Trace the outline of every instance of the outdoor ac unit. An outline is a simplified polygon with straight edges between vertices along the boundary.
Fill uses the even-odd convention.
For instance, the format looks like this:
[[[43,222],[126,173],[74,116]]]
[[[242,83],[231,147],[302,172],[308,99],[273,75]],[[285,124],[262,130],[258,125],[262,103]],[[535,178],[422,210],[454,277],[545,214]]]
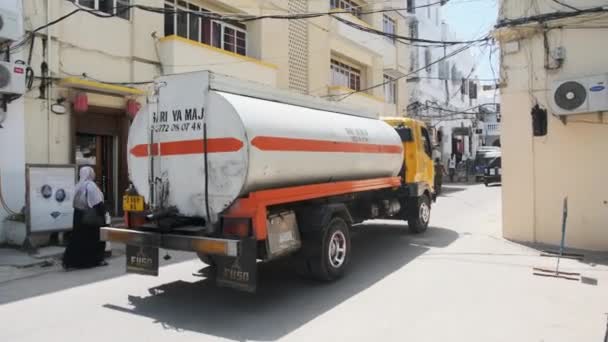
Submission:
[[[26,66],[22,64],[13,63],[7,62],[0,62],[0,94],[23,94],[25,91],[25,78]]]
[[[6,10],[7,9],[0,9],[0,42],[11,41],[15,41],[20,38],[19,25],[19,17],[18,13]]]
[[[550,96],[551,105],[556,115],[568,115],[595,112],[608,111],[608,74],[602,74],[602,75],[583,77],[575,79],[557,81],[553,83]]]

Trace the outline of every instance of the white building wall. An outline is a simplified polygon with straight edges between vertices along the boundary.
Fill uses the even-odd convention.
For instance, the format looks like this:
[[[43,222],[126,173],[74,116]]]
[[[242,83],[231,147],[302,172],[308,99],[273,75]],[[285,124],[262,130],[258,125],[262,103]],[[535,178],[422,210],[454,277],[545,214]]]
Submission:
[[[1,123],[0,134],[0,173],[2,178],[1,182],[2,194],[9,208],[15,211],[20,211],[24,204],[25,198],[25,157],[24,100],[21,98],[10,103],[7,108],[7,113],[5,121]],[[5,243],[9,234],[7,234],[8,227],[16,225],[12,222],[6,221],[8,214],[0,205],[0,243]],[[21,0],[4,0],[0,2],[0,8],[13,11],[16,9],[21,11]],[[21,59],[21,54],[16,54],[10,57],[12,60]],[[23,24],[20,20],[20,31],[22,31]]]
[[[452,130],[457,127],[471,127],[474,133],[474,121],[470,115],[458,115],[441,113],[434,109],[425,106],[446,108],[455,111],[464,111],[478,104],[476,100],[470,101],[468,95],[462,96],[460,92],[461,80],[448,80],[446,93],[446,81],[439,78],[439,63],[417,73],[418,80],[409,83],[410,105],[417,102],[422,106],[419,112],[421,118],[442,133],[442,142],[439,147],[442,162],[446,163],[452,153]],[[442,20],[442,7],[433,5],[425,8],[418,8],[410,19],[418,22],[418,37],[433,40],[460,40],[457,36],[450,31],[449,24]],[[451,69],[454,64],[464,78],[475,79],[475,61],[470,51],[465,51],[447,59],[449,64],[448,79],[452,76]],[[463,46],[458,45],[451,47],[429,47],[430,53],[430,58],[426,58],[425,47],[412,47],[413,53],[417,54],[419,68],[424,67],[429,62],[433,62]],[[465,150],[473,156],[481,142],[480,136],[473,135],[471,143],[465,139]],[[418,0],[414,5],[419,6],[436,3],[434,0]],[[411,70],[417,70],[414,66]]]

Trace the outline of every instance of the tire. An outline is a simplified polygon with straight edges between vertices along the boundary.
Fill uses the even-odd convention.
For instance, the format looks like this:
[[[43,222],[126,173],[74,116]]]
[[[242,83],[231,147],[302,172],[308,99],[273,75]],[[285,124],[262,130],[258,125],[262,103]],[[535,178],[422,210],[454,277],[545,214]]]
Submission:
[[[484,184],[487,188],[489,185],[489,184],[487,180],[485,182],[484,180]]]
[[[430,212],[431,208],[430,201],[429,197],[425,194],[410,201],[411,206],[407,210],[407,215],[408,227],[410,232],[415,234],[419,234],[425,232],[428,227],[430,219]]]
[[[326,282],[336,280],[344,275],[350,261],[351,253],[351,244],[348,224],[342,217],[333,217],[327,225],[319,232],[308,233],[303,242],[303,247],[307,252],[301,259],[302,264],[298,273],[307,277]]]

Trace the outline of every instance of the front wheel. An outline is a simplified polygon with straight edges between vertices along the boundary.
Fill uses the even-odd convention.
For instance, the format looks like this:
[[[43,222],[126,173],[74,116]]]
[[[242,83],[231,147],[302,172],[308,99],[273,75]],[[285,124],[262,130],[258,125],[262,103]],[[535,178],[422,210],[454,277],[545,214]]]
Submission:
[[[422,233],[427,230],[429,224],[430,218],[430,212],[431,208],[429,196],[425,194],[410,201],[410,206],[407,210],[407,219],[408,223],[409,231],[413,233],[418,234]]]

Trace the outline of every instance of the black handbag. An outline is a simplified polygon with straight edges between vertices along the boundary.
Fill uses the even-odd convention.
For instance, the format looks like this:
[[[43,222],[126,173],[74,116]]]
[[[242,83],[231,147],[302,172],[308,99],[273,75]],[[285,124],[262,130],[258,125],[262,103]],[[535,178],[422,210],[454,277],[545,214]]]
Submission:
[[[82,219],[82,223],[85,225],[97,227],[103,226],[105,223],[105,219],[103,216],[99,215],[96,209],[94,208],[89,208],[82,210],[83,212]],[[85,202],[87,202],[86,199],[88,195],[88,189],[85,188]]]

